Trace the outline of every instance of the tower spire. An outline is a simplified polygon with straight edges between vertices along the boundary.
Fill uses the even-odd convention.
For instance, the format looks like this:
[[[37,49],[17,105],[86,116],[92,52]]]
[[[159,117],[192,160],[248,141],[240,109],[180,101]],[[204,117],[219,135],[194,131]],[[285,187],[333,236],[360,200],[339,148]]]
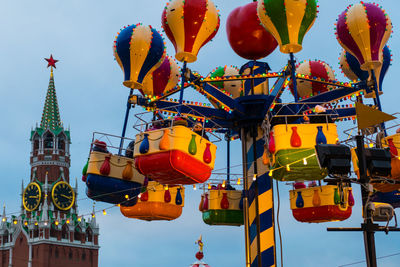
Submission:
[[[47,67],[51,67],[50,79],[47,92],[41,121],[40,128],[44,129],[57,130],[62,127],[57,98],[54,84],[53,67],[56,69],[55,64],[58,60],[53,59],[52,54],[49,59],[45,58],[48,63]]]

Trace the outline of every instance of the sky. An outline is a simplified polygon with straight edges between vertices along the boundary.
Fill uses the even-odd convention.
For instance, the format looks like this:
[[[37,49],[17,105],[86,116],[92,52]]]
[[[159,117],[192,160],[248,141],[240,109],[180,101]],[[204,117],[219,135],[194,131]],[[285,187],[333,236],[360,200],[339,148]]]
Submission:
[[[52,55],[59,60],[54,75],[61,117],[66,127],[70,126],[72,139],[71,152],[71,182],[77,178],[79,187],[78,206],[80,214],[90,214],[93,202],[85,197],[84,184],[80,179],[80,174],[89,152],[91,138],[94,131],[120,135],[129,90],[122,85],[123,75],[113,56],[112,45],[116,34],[124,25],[140,23],[161,29],[161,14],[166,2],[161,0],[141,1],[71,0],[67,1],[55,0],[30,1],[26,0],[3,0],[0,4],[0,32],[3,40],[0,44],[0,113],[2,118],[0,136],[0,171],[0,202],[6,204],[7,213],[17,212],[20,208],[21,179],[28,184],[30,172],[29,160],[30,144],[29,140],[30,130],[40,121],[50,73],[44,58]],[[197,248],[194,242],[203,234],[205,261],[212,266],[244,266],[244,227],[208,226],[202,222],[201,215],[197,208],[200,200],[200,193],[187,186],[184,211],[180,218],[169,222],[146,222],[125,218],[117,208],[109,209],[107,215],[97,214],[97,220],[100,226],[100,241],[99,266],[141,267],[154,266],[188,266],[194,261]],[[359,187],[354,185],[356,204],[351,218],[346,221],[321,224],[307,224],[296,222],[292,216],[289,206],[289,186],[279,182],[280,201],[280,214],[279,219],[283,240],[283,257],[285,266],[340,266],[365,259],[362,233],[334,233],[326,231],[326,227],[358,227],[361,222],[361,215]],[[303,50],[295,55],[297,60],[314,59],[324,60],[334,68],[338,80],[348,81],[340,72],[338,60],[341,49],[334,35],[334,23],[339,14],[350,4],[357,1],[339,0],[332,1],[320,0],[318,17],[303,41]],[[235,54],[228,44],[225,27],[226,18],[233,9],[251,2],[242,0],[213,0],[221,12],[221,26],[214,40],[201,49],[196,62],[187,66],[205,75],[216,67],[226,65],[242,66],[246,61]],[[400,4],[397,0],[375,1],[382,5],[392,19],[394,33],[388,43],[392,50],[393,62],[384,81],[381,100],[384,112],[393,113],[398,111],[398,89],[396,76],[399,72],[400,38],[398,32]],[[400,252],[400,236],[396,233],[376,233],[376,244],[378,257]],[[279,71],[287,63],[288,57],[277,50],[261,61],[268,62],[273,71]],[[232,166],[238,166],[231,171],[241,173],[240,140],[232,143]],[[225,168],[226,152],[224,143],[219,143],[215,169]],[[399,255],[378,260],[378,266],[397,266],[400,259]],[[136,133],[131,127],[135,120],[131,115],[126,136],[134,137]],[[354,126],[351,122],[339,123],[339,132]],[[167,53],[174,56],[173,45],[167,39]],[[111,206],[105,203],[96,203],[96,211]],[[196,93],[189,89],[185,93],[185,97],[197,97]],[[283,94],[284,101],[292,101],[288,94]],[[136,107],[131,114],[142,112],[142,108]],[[351,266],[366,266],[362,263]]]

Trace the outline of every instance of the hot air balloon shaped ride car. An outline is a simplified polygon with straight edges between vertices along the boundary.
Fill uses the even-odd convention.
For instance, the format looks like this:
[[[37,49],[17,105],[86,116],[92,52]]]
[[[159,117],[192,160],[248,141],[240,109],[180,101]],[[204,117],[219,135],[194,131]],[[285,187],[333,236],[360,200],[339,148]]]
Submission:
[[[209,0],[174,0],[167,3],[162,15],[162,26],[167,36],[174,46],[176,52],[175,57],[178,60],[182,62],[195,62],[197,59],[197,55],[201,47],[211,40],[215,36],[218,31],[220,23],[218,12],[213,2]]]
[[[201,196],[201,201],[198,209],[202,212],[202,216],[203,220],[206,224],[213,225],[219,225],[238,226],[243,225],[243,212],[240,208],[239,205],[242,195],[242,191],[231,188],[233,190],[228,190],[220,185],[218,188],[208,190],[208,191]]]
[[[209,178],[214,167],[215,157],[217,146],[184,126],[179,125],[168,128],[139,133],[136,137],[134,154],[136,167],[142,174],[149,178],[164,184],[188,184],[203,183]]]
[[[315,144],[334,144],[338,141],[337,126],[333,123],[312,123],[308,124],[279,124],[274,126],[269,139],[269,151],[273,156],[273,165],[270,171],[270,175],[275,179],[283,181],[308,180],[319,180],[324,178],[327,174],[326,170],[320,168],[317,159],[315,149]]]
[[[146,191],[139,195],[138,203],[131,207],[120,206],[120,210],[123,215],[129,218],[134,218],[148,221],[159,220],[173,220],[179,217],[182,213],[182,209],[184,205],[184,187],[180,186],[165,186],[153,181],[149,181]]]
[[[168,92],[172,89],[178,84],[180,77],[180,73],[179,68],[174,59],[168,56],[166,56],[162,64],[155,70],[151,73],[146,76],[143,82],[143,86],[140,90],[143,95],[149,98],[163,96],[163,94]]]
[[[144,176],[139,173],[134,167],[134,159],[116,154],[112,154],[108,152],[106,143],[101,141],[95,140],[93,143],[93,147],[87,164],[84,168],[84,176],[86,180],[87,189],[86,190],[88,197],[94,200],[115,204],[121,204],[121,206],[131,206],[136,204],[138,195],[140,194],[142,186],[144,182]]]
[[[257,14],[257,2],[252,2],[240,7],[235,8],[228,16],[226,24],[226,28],[228,40],[234,52],[243,58],[250,60],[257,60],[265,57],[272,53],[276,48],[278,44],[275,39],[261,24]]]
[[[352,206],[354,206],[354,198],[352,192],[352,188],[344,186],[344,187],[333,185],[324,185],[322,186],[318,186],[298,189],[290,190],[290,208],[295,219],[300,222],[317,223],[345,220],[351,216],[352,212]]]
[[[331,81],[335,80],[335,74],[332,68],[326,63],[322,61],[307,60],[299,63],[296,67],[296,73],[299,75],[303,75],[307,77],[311,77],[323,81]],[[323,83],[313,81],[309,81],[298,79],[297,82],[297,92],[300,99],[305,99],[309,97],[317,95],[334,89],[334,87]],[[294,84],[290,83],[290,89],[293,95],[293,85]]]
[[[123,84],[128,87],[134,89],[142,89],[144,80],[147,75],[150,74],[162,64],[166,55],[166,52],[163,39],[157,30],[156,30],[150,26],[145,26],[141,24],[136,24],[124,28],[118,34],[114,43],[114,55],[116,60],[124,73],[124,80]]]

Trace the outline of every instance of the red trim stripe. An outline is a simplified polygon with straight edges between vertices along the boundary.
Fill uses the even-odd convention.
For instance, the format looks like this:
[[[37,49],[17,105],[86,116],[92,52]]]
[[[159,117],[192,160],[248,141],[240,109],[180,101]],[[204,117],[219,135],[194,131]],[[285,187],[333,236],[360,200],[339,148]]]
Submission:
[[[184,25],[185,39],[185,43],[184,52],[191,52],[197,36],[203,23],[207,10],[207,0],[185,0],[184,9]]]

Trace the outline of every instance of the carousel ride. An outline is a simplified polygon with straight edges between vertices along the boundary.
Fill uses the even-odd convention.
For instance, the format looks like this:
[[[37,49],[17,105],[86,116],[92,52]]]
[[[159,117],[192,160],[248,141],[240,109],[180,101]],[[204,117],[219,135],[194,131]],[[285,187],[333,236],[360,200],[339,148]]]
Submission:
[[[87,195],[94,200],[119,205],[123,216],[144,220],[174,220],[181,215],[184,204],[184,186],[200,184],[204,190],[199,207],[204,222],[210,225],[244,226],[246,247],[246,266],[274,266],[276,262],[274,224],[273,181],[294,184],[289,193],[290,205],[294,218],[299,222],[318,223],[344,220],[350,217],[355,204],[351,183],[370,183],[364,177],[373,177],[374,192],[367,192],[368,200],[398,206],[400,202],[398,195],[400,174],[399,151],[400,133],[388,135],[389,128],[381,120],[354,131],[373,141],[372,146],[390,157],[389,170],[384,174],[361,168],[359,157],[365,157],[356,146],[351,131],[346,140],[340,142],[337,126],[338,122],[366,118],[358,109],[383,111],[379,96],[383,93],[382,83],[391,61],[390,51],[386,45],[391,33],[391,20],[383,9],[374,4],[362,2],[348,7],[339,17],[336,24],[336,33],[339,43],[344,49],[340,58],[340,67],[351,82],[338,82],[331,67],[321,60],[305,60],[296,65],[294,54],[302,50],[303,39],[316,19],[317,5],[315,0],[260,0],[235,9],[227,18],[227,31],[230,45],[237,54],[249,61],[239,68],[231,66],[218,67],[205,77],[189,68],[188,63],[196,62],[199,50],[217,34],[220,23],[218,11],[212,1],[172,0],[166,5],[162,14],[162,28],[175,49],[175,59],[183,63],[180,71],[173,57],[167,56],[163,37],[155,28],[141,24],[129,25],[119,32],[114,43],[114,55],[124,74],[123,84],[130,89],[122,136],[98,133],[93,135],[88,161],[83,171],[83,179],[87,187]],[[319,146],[342,147],[343,143],[354,148],[351,152],[354,170],[359,178],[352,178],[349,170],[338,174],[323,164],[316,150]],[[241,139],[243,164],[243,188],[239,188],[240,179],[233,185],[229,173],[229,142]],[[217,142],[222,134],[227,138],[227,177],[219,180],[211,179],[216,159]],[[259,61],[273,52],[278,45],[281,53],[289,55],[288,64],[278,72],[271,72],[269,64]],[[130,110],[137,105],[144,108],[145,112],[134,114],[139,122],[132,126],[138,131],[134,141],[125,136]],[[209,103],[185,100],[184,92],[190,88],[204,96]],[[287,89],[293,96],[294,102],[284,103],[280,95]],[[374,101],[370,106],[362,105],[369,97]],[[347,100],[357,104],[338,105]],[[362,208],[368,205],[363,197]],[[179,94],[178,98],[170,98],[175,94]],[[141,94],[134,94],[135,88]]]

